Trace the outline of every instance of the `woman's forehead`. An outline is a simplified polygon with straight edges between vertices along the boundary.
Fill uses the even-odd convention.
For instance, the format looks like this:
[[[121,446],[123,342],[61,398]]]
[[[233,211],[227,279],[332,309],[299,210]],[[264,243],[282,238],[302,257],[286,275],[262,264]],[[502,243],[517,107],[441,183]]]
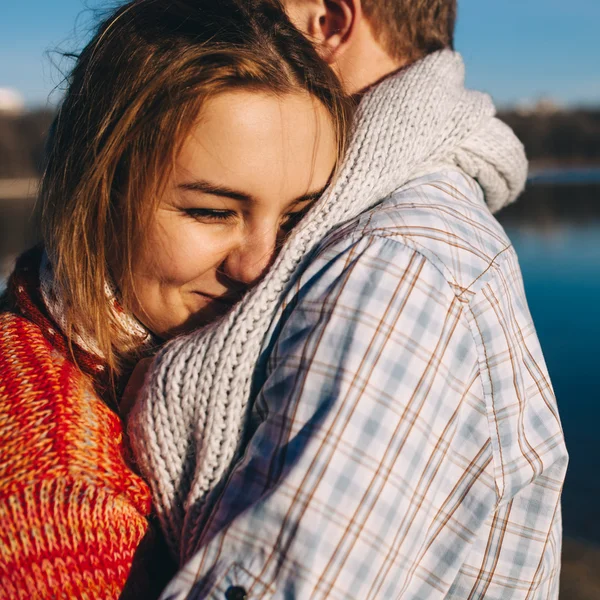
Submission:
[[[216,187],[224,187],[259,200],[278,196],[290,199],[320,190],[328,181],[337,159],[337,143],[335,129],[329,112],[316,100],[306,93],[275,95],[257,91],[238,90],[221,94],[208,100],[201,111],[200,117],[184,144],[176,162],[175,177],[176,185],[206,182]]]

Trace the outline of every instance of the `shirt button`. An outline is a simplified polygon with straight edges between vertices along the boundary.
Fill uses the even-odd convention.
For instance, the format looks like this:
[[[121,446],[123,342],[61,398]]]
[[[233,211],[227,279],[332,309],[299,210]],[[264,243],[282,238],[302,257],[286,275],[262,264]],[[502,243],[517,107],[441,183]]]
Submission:
[[[226,590],[225,595],[226,600],[247,600],[247,592],[244,587],[238,586],[231,586]]]

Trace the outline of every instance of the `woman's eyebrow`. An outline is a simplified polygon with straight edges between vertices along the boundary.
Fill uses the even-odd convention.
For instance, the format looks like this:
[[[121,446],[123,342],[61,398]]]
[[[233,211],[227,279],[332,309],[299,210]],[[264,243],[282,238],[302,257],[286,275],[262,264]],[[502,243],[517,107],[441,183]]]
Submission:
[[[177,187],[184,190],[195,191],[221,197],[226,197],[235,200],[249,202],[256,199],[250,194],[224,186],[211,183],[204,180],[198,180],[179,184]],[[321,189],[313,192],[309,192],[293,200],[292,204],[297,204],[318,199],[324,192],[328,188],[329,182]]]
[[[227,197],[235,200],[244,201],[251,201],[254,199],[252,195],[239,191],[233,189],[225,186],[217,185],[211,183],[203,180],[198,180],[196,181],[180,184],[179,183],[178,188],[191,191],[196,191],[212,195],[223,197]]]

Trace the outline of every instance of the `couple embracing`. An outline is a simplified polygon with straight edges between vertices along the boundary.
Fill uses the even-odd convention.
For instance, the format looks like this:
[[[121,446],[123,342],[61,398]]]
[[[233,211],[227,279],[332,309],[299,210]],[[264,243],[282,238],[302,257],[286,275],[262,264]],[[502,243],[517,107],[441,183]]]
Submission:
[[[561,543],[560,494],[568,461],[555,399],[528,309],[515,250],[492,214],[517,198],[525,183],[527,164],[522,147],[485,94],[465,89],[462,59],[452,50],[456,0],[225,0],[133,0],[106,19],[76,61],[51,137],[40,199],[43,244],[22,255],[11,277],[0,314],[0,489],[1,597],[30,598],[390,599],[557,599]]]

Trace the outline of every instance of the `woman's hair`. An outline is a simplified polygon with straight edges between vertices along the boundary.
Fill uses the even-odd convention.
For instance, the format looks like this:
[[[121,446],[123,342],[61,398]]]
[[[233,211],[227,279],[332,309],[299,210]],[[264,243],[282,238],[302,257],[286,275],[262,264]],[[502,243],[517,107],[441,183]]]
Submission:
[[[348,124],[348,105],[338,81],[307,40],[291,25],[277,0],[135,0],[124,5],[101,24],[95,36],[82,51],[68,79],[68,89],[56,119],[49,144],[48,163],[42,182],[40,200],[42,237],[53,266],[57,289],[65,304],[69,339],[75,327],[94,337],[114,374],[133,356],[132,339],[123,331],[107,300],[106,283],[116,284],[125,311],[132,296],[132,259],[173,168],[173,164],[206,99],[227,90],[243,88],[281,95],[304,91],[320,101],[330,113],[342,155]]]

